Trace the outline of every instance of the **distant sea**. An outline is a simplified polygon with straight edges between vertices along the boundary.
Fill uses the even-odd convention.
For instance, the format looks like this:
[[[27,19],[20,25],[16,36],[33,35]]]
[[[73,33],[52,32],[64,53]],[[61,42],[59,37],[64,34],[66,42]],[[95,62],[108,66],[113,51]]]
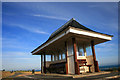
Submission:
[[[99,66],[99,69],[102,71],[107,70],[105,69],[116,68],[120,67],[120,65],[110,65],[106,66]]]
[[[35,70],[37,72],[42,70]]]

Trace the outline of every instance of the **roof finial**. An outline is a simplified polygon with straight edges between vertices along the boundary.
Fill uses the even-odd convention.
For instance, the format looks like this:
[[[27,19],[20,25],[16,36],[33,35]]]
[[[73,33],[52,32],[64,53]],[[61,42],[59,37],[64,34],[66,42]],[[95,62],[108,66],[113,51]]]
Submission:
[[[72,20],[75,20],[75,18],[72,18]]]

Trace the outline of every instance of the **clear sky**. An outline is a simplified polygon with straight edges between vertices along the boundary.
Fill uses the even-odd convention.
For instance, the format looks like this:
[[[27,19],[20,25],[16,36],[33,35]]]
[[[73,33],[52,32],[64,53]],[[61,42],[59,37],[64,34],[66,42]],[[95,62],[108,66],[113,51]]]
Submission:
[[[93,30],[100,32],[109,34],[114,35],[113,40],[95,46],[97,59],[99,62],[99,66],[106,65],[113,65],[118,63],[118,3],[114,3],[110,2],[102,3],[98,2],[94,3],[93,2],[87,3],[82,2],[72,3],[65,2],[63,3],[57,3],[59,2],[54,3],[50,2],[51,3],[37,2],[23,2],[5,3],[5,1],[2,5],[2,47],[3,65],[2,63],[3,69],[10,70],[31,69],[40,69],[41,67],[40,59],[41,59],[39,55],[35,56],[33,56],[30,52],[41,44],[46,41],[52,32],[53,32],[60,27],[69,20],[69,19],[74,18],[80,23],[85,26]]]

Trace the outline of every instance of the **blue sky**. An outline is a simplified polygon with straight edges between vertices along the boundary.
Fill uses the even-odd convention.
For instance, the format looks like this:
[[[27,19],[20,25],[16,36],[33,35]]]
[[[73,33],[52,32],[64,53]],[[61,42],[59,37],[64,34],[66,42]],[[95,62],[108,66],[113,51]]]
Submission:
[[[40,59],[41,59],[39,55],[35,56],[31,55],[31,51],[47,40],[51,33],[53,32],[60,27],[69,20],[69,19],[74,18],[80,23],[85,26],[93,30],[100,32],[109,34],[114,35],[113,40],[95,46],[97,59],[99,61],[99,65],[110,65],[117,64],[118,62],[118,12],[118,8],[117,3],[108,2],[104,3],[97,2],[93,3],[94,2],[87,3],[81,2],[67,3],[69,2],[60,3],[56,2],[56,3],[49,2],[51,3],[37,2],[23,2],[5,3],[6,2],[2,3],[2,51],[3,69],[10,70],[31,69],[40,69]]]

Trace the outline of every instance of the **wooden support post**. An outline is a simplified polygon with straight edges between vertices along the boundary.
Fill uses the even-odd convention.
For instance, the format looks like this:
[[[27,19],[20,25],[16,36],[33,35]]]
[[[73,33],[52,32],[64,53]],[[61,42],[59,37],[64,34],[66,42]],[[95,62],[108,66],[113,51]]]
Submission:
[[[73,46],[74,57],[75,65],[75,74],[80,74],[79,64],[77,60],[77,54],[76,50],[77,52],[76,47],[76,42],[75,38],[72,38]]]
[[[43,73],[43,55],[41,53],[41,73]]]
[[[61,52],[61,61],[63,59],[62,54]]]
[[[87,46],[83,45],[84,51],[84,56],[86,57],[87,56],[86,51],[86,47]]]
[[[60,60],[59,57],[59,53],[57,54],[58,62]]]
[[[91,45],[93,57],[93,60],[96,61],[96,58],[94,45],[94,41],[91,41]]]
[[[67,42],[65,42],[65,52],[66,64],[65,63],[66,69],[66,74],[68,74],[68,66],[67,55],[68,57],[67,50]]]
[[[94,65],[95,72],[99,72],[98,60],[97,62],[96,60],[96,56],[95,52],[94,41],[91,41],[91,45],[93,57]]]
[[[44,52],[44,72],[46,75],[46,56]]]
[[[54,53],[54,61],[56,61],[56,55]]]
[[[51,61],[53,61],[53,55],[51,53]]]

